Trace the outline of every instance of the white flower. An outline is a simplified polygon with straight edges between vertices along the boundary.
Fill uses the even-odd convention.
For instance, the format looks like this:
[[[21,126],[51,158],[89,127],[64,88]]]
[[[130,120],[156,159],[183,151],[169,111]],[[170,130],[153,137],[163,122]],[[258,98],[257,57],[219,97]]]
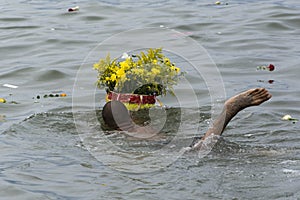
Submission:
[[[123,59],[127,59],[129,56],[126,52],[124,53],[123,54],[121,58]]]
[[[282,118],[282,120],[291,120],[292,119],[291,115],[284,115]]]
[[[296,122],[294,121],[298,121],[298,119],[294,118],[293,119],[291,115],[286,115],[282,117],[282,120],[292,121]]]

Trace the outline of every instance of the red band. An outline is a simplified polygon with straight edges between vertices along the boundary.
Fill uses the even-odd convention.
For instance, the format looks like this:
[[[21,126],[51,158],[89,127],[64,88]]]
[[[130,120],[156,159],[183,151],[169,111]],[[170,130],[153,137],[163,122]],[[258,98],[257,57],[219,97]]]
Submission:
[[[142,104],[155,104],[156,100],[155,96],[153,95],[142,95],[134,94],[124,93],[126,94],[121,93],[109,92],[107,97],[109,101],[110,100],[115,100],[120,101],[124,103]]]

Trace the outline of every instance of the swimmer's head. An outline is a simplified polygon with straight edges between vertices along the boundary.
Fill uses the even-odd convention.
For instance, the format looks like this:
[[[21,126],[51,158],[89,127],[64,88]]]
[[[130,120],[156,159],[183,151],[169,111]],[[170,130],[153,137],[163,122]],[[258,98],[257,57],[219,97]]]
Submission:
[[[133,127],[133,123],[131,119],[128,111],[124,104],[119,101],[109,101],[111,102],[107,102],[103,108],[102,112],[102,116],[104,121],[111,129],[118,130],[128,130]]]

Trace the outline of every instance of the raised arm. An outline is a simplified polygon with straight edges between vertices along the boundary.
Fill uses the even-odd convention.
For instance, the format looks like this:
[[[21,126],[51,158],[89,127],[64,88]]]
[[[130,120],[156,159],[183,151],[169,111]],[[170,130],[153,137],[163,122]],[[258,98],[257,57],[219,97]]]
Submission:
[[[266,89],[262,88],[258,88],[254,89],[251,89],[232,97],[225,102],[224,107],[222,112],[215,120],[212,127],[208,129],[208,130],[202,139],[206,138],[212,134],[217,135],[221,135],[223,132],[225,128],[232,118],[240,111],[248,107],[252,106],[256,106],[270,99],[272,96]]]

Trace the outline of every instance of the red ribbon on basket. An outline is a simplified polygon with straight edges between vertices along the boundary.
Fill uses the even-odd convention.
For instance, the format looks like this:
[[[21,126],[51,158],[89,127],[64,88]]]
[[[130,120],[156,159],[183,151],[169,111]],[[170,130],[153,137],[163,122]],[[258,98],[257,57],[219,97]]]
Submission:
[[[107,97],[107,99],[111,101],[111,100],[115,100],[120,101],[124,103],[139,104],[155,104],[156,102],[156,96],[154,95],[142,95],[136,94],[124,93],[108,92]]]

